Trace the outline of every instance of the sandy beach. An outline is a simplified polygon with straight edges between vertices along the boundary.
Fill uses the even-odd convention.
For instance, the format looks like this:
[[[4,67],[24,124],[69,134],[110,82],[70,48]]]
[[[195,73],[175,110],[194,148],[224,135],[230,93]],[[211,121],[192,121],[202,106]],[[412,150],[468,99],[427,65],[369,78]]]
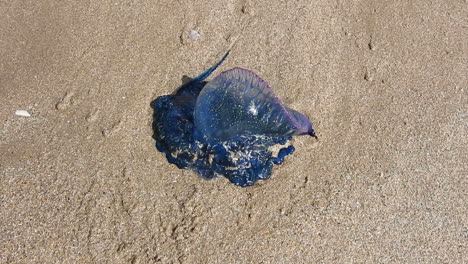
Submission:
[[[468,263],[468,4],[467,0],[405,1],[345,1],[307,0],[289,1],[216,0],[176,1],[12,1],[0,3],[0,263]],[[156,150],[151,127],[153,111],[149,104],[157,97],[171,93],[182,84],[184,76],[195,77],[216,62],[233,44],[232,53],[214,74],[236,67],[250,69],[262,77],[285,104],[307,115],[314,124],[319,140],[308,137],[294,137],[295,153],[273,171],[271,178],[246,188],[237,187],[224,178],[206,181],[190,170],[182,170],[168,163],[164,155]]]

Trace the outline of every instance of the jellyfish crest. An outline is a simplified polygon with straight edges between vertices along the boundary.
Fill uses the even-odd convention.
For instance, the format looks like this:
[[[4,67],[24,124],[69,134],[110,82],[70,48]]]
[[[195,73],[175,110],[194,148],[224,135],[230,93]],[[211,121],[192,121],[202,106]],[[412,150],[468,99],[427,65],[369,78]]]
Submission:
[[[231,50],[228,50],[218,62],[214,65],[198,76],[193,79],[192,81],[195,82],[201,82],[204,80],[214,72],[224,61],[228,56],[230,54]]]
[[[268,85],[261,78],[251,71],[240,68],[236,68],[222,73],[211,81],[207,83],[197,98],[194,114],[194,118],[195,126],[206,139],[211,140],[228,140],[242,133],[247,134],[265,135],[269,136],[278,137],[306,134],[312,126],[309,120],[303,114],[284,106]]]

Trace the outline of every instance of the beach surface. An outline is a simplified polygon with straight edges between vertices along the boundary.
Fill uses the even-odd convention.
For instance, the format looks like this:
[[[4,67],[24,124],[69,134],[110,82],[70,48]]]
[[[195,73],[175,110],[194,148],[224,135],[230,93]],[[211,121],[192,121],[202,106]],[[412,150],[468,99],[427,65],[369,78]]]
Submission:
[[[466,0],[406,1],[328,1],[324,0],[272,1],[233,0],[157,1],[13,1],[0,3],[0,263],[468,263],[468,4]],[[232,45],[232,53],[214,74],[236,67],[250,69],[263,78],[286,105],[307,115],[313,123],[319,139],[298,136],[292,141],[297,151],[281,165],[274,168],[271,178],[247,188],[237,187],[224,178],[206,181],[191,171],[178,169],[156,150],[153,138],[151,102],[159,96],[170,94],[181,85],[184,76],[195,77],[216,62]]]

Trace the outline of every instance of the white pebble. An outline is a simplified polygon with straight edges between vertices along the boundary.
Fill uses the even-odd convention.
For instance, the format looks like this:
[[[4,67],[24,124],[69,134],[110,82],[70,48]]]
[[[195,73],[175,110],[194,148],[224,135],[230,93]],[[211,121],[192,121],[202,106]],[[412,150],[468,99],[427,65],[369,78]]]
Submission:
[[[24,110],[16,110],[15,113],[15,115],[20,116],[27,117],[31,117],[31,115],[28,111]]]
[[[192,29],[192,30],[189,31],[189,35],[192,40],[195,41],[199,39],[201,35],[196,31]]]

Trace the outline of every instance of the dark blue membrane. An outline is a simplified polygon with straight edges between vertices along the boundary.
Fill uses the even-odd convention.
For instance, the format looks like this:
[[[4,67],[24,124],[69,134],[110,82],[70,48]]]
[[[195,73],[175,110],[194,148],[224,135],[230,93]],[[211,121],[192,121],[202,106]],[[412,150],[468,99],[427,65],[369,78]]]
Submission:
[[[159,151],[165,154],[168,161],[181,169],[187,168],[197,172],[205,179],[211,179],[223,175],[236,185],[244,187],[253,185],[257,180],[264,180],[269,178],[274,164],[278,165],[284,162],[285,157],[293,153],[295,149],[291,146],[282,148],[274,155],[269,148],[277,144],[284,145],[292,137],[271,137],[267,136],[242,134],[223,142],[204,139],[203,135],[199,135],[195,127],[193,114],[197,97],[207,82],[202,80],[210,74],[201,77],[197,77],[178,89],[174,94],[159,97],[150,104],[154,110],[153,121],[153,137],[156,141],[156,146]],[[212,72],[215,67],[209,68]]]

